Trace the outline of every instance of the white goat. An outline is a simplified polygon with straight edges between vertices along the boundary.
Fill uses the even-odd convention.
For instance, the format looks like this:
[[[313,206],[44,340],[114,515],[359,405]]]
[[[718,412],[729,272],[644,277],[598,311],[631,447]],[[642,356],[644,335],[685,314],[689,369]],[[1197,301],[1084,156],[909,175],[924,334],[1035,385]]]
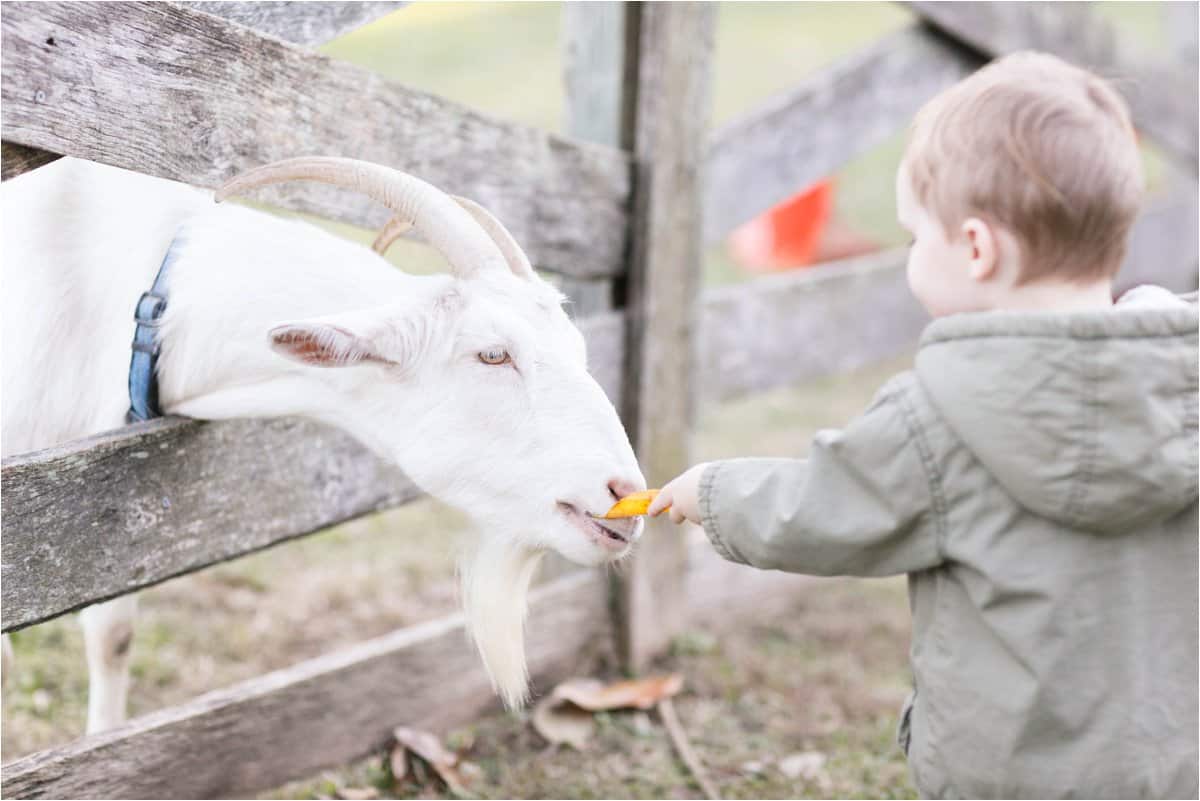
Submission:
[[[574,562],[592,566],[622,557],[641,533],[641,525],[593,521],[615,498],[644,488],[644,480],[617,414],[587,370],[584,339],[562,310],[562,294],[538,277],[508,232],[483,209],[395,170],[351,160],[308,158],[258,168],[226,185],[223,195],[282,180],[320,180],[363,191],[396,214],[376,243],[380,250],[411,225],[446,258],[453,275],[417,277],[396,270],[377,253],[334,237],[314,227],[235,205],[214,205],[212,193],[88,162],[66,158],[3,184],[3,454],[26,452],[121,426],[129,403],[127,386],[133,307],[152,281],[173,238],[178,250],[168,277],[169,299],[159,332],[158,393],[163,412],[205,419],[299,415],[341,428],[401,469],[429,494],[466,511],[478,528],[477,544],[460,565],[469,629],[496,688],[510,707],[524,702],[527,684],[523,639],[526,592],[541,553],[551,548]],[[124,720],[135,597],[126,596],[82,612],[90,674],[88,731],[100,731]]]

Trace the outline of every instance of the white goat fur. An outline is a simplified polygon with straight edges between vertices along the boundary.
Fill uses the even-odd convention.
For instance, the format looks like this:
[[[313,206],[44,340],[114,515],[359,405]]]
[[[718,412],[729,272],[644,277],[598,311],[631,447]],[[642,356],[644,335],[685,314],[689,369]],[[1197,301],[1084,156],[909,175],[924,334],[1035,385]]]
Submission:
[[[159,387],[163,412],[207,419],[298,415],[339,427],[399,467],[424,491],[467,512],[479,530],[476,545],[460,566],[469,628],[496,688],[510,707],[524,702],[527,682],[523,642],[525,595],[540,555],[549,548],[580,564],[598,564],[622,557],[627,549],[606,539],[581,512],[601,512],[619,495],[645,487],[632,450],[611,403],[587,372],[584,340],[561,309],[562,295],[542,280],[493,269],[471,278],[405,275],[375,253],[307,225],[235,205],[213,203],[212,193],[82,161],[64,159],[3,184],[3,454],[21,453],[119,427],[126,411],[133,306],[150,284],[176,231],[183,245],[169,275],[169,303],[160,332]],[[121,614],[107,614],[108,603],[84,612],[103,631],[88,638],[91,685],[90,732],[123,720],[126,659],[92,652],[133,615],[131,601],[117,601]],[[295,339],[333,349],[338,369],[306,363]],[[495,348],[509,352],[512,364],[484,364],[478,354]],[[631,544],[640,533],[640,524],[623,530]]]

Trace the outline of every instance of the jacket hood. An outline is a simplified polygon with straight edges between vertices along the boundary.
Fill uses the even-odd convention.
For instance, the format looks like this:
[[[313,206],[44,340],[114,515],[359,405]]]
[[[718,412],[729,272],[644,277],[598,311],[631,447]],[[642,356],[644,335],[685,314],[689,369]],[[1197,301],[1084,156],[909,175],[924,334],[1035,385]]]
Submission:
[[[1111,534],[1128,532],[1142,523],[1171,516],[1197,501],[1197,333],[1199,325],[1196,306],[1170,295],[1169,302],[1121,303],[1108,310],[1068,313],[1040,312],[987,312],[956,315],[936,320],[924,332],[916,361],[917,378],[946,422],[1010,495],[1030,511],[1069,527]]]

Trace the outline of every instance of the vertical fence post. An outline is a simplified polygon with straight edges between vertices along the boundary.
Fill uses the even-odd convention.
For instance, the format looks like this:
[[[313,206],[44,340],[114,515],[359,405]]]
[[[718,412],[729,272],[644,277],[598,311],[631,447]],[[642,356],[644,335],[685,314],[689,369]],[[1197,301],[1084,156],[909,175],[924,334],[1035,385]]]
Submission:
[[[626,46],[629,59],[628,137],[634,161],[634,190],[629,273],[621,294],[628,324],[623,409],[624,420],[650,485],[657,487],[688,466],[696,394],[694,362],[702,256],[702,169],[711,102],[711,65],[716,6],[705,3],[646,2],[626,5]],[[649,521],[635,558],[615,579],[614,596],[621,653],[628,668],[639,670],[682,627],[685,615],[686,533],[661,519]]]
[[[627,90],[625,32],[627,5],[615,0],[601,0],[596,2],[568,2],[563,4],[562,37],[563,76],[566,95],[564,128],[566,134],[574,138],[624,149],[630,149],[627,103],[631,96]],[[611,309],[613,304],[613,280],[588,280],[565,277],[561,288],[571,300],[570,311],[573,317],[579,318]]]

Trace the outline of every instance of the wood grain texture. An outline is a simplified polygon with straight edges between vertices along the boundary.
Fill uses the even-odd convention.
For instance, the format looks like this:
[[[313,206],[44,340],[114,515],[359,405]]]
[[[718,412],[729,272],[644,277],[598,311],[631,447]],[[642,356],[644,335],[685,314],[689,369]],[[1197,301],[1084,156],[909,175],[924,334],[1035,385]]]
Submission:
[[[0,145],[0,173],[3,181],[61,158],[58,154],[9,142],[4,140]]]
[[[843,372],[910,350],[929,318],[908,290],[905,275],[906,251],[902,249],[863,257],[841,263],[756,279],[746,284],[706,292],[699,338],[702,344],[697,386],[707,400],[722,400],[785,386],[816,377]]]
[[[573,138],[628,150],[629,142],[623,140],[628,128],[626,118],[630,112],[627,102],[631,94],[624,91],[626,79],[625,10],[622,3],[611,0],[598,0],[594,2],[564,4],[561,30],[564,86],[565,86],[564,131]],[[570,313],[578,317],[584,317],[613,308],[613,279],[589,280],[566,277],[561,288],[571,299]]]
[[[311,46],[322,44],[382,17],[408,4],[404,2],[316,2],[289,0],[260,0],[256,2],[182,2],[178,4],[195,10],[221,17],[238,24],[296,45]]]
[[[338,430],[299,420],[201,422],[172,418],[152,421],[34,453],[4,459],[0,480],[4,506],[0,553],[0,612],[4,631],[16,629],[343,522],[354,517],[409,502],[422,494],[402,473]],[[615,403],[619,397],[623,356],[623,318],[613,312],[580,323],[588,344],[593,375]]]
[[[711,104],[711,70],[715,7],[709,4],[651,2],[627,5],[627,34],[637,53],[632,137],[635,168],[630,270],[625,301],[628,334],[623,417],[650,486],[660,486],[688,465],[696,392],[695,333],[702,258],[701,203],[703,188],[704,147]],[[667,521],[650,520],[641,547],[614,587],[622,654],[627,666],[638,670],[662,649],[685,620],[686,549]]]
[[[243,797],[383,750],[394,726],[403,725],[440,732],[467,723],[497,706],[487,678],[465,634],[461,617],[456,615],[392,633],[204,696],[182,705],[137,718],[119,728],[3,765],[2,780],[6,798],[192,798]],[[604,594],[606,584],[598,571],[580,571],[532,592],[527,630],[529,666],[541,692],[593,661],[612,639]]]
[[[1109,79],[1128,102],[1136,125],[1194,176],[1197,172],[1198,108],[1198,81],[1195,69],[1168,59],[1155,60],[1135,54],[1107,21],[1089,12],[1086,3],[1052,2],[1022,3],[935,2],[907,2],[908,6],[934,25],[992,58],[1020,50],[1037,50],[1052,53]]]
[[[715,132],[708,147],[704,218],[706,242],[718,242],[735,228],[825,176],[910,123],[914,114],[926,101],[971,72],[983,62],[978,56],[924,26],[914,25],[890,35],[814,75]]]
[[[574,142],[531,127],[499,121],[439,97],[385,81],[369,71],[288,44],[210,15],[166,3],[54,3],[6,2],[2,26],[3,138],[20,144],[132,169],[152,175],[213,188],[243,169],[301,154],[339,155],[386,164],[412,173],[450,192],[473,198],[486,206],[509,227],[539,267],[580,277],[612,277],[623,269],[629,158],[614,148]],[[301,182],[261,191],[255,199],[368,227],[382,226],[388,214],[367,198],[323,185]]]
[[[338,431],[298,420],[242,421],[208,424],[174,418],[158,420],[4,461],[0,478],[4,501],[2,560],[3,630],[19,628],[62,613],[296,537],[363,514],[401,504],[421,493],[399,472]]]

